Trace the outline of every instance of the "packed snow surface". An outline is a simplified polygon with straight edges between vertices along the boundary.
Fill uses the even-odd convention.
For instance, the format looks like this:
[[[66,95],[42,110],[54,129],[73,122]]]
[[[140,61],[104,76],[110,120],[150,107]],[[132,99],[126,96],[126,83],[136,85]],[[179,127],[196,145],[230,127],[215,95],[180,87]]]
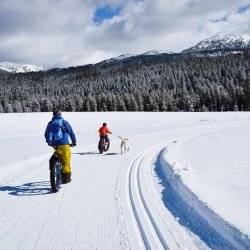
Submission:
[[[51,193],[48,162],[53,150],[46,145],[43,136],[46,125],[51,118],[51,113],[15,114],[0,114],[0,201],[0,249],[214,249],[250,249],[250,243],[250,194],[250,167],[250,112],[222,113],[113,113],[63,113],[63,117],[70,122],[75,131],[78,143],[72,150],[72,182],[62,186],[58,193]],[[97,152],[98,136],[97,132],[103,121],[107,123],[112,132],[110,150],[102,155]],[[130,151],[125,154],[120,155],[120,140],[118,136],[129,137]]]

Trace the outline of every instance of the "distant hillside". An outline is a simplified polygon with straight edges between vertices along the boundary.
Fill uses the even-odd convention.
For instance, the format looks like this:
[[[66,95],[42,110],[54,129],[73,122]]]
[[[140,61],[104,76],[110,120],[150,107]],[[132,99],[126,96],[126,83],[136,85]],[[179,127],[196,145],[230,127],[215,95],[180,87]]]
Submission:
[[[0,74],[0,112],[27,112],[50,111],[55,107],[59,106],[66,111],[215,111],[250,110],[250,49],[241,50],[231,50],[226,53],[222,50],[202,52],[173,54],[139,55],[120,60],[99,63],[95,65],[90,65],[60,69],[53,69],[45,71],[15,74]]]
[[[5,71],[11,73],[23,73],[32,72],[43,71],[48,69],[48,67],[36,65],[24,64],[9,62],[0,62],[0,70]]]
[[[165,54],[174,54],[174,53],[167,50],[151,50],[141,54],[124,54],[117,57],[108,59],[100,62],[98,63],[119,63],[121,61],[125,61],[134,60],[136,58],[140,57],[153,56]]]

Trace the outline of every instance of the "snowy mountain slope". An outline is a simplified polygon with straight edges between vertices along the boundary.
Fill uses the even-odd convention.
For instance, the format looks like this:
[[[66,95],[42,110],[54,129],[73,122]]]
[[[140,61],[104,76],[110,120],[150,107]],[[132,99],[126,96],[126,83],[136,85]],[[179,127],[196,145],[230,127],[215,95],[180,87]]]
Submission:
[[[166,50],[152,50],[148,51],[140,55],[153,55],[168,54],[173,54],[173,52]]]
[[[149,50],[144,53],[140,54],[124,54],[117,57],[108,59],[101,62],[99,63],[111,63],[111,62],[113,63],[125,60],[131,59],[142,56],[153,56],[163,54],[172,54],[174,53],[167,50]]]
[[[48,160],[53,151],[44,142],[43,135],[45,126],[52,115],[47,113],[37,114],[1,114],[0,133],[0,200],[0,249],[144,249],[148,247],[155,249],[205,249],[212,248],[231,249],[246,249],[250,246],[249,239],[249,212],[246,208],[250,206],[248,185],[250,176],[248,165],[249,160],[249,136],[250,113],[64,113],[64,118],[70,122],[75,130],[78,141],[77,147],[73,148],[72,161],[72,182],[63,186],[57,194],[50,194]],[[110,152],[100,156],[96,150],[98,138],[96,130],[103,121],[107,121],[112,132]],[[130,140],[130,150],[128,154],[121,156],[118,135],[128,136]],[[209,218],[211,210],[217,215],[213,228],[203,221]],[[204,204],[205,212],[201,213],[197,204]],[[180,194],[185,196],[180,200]],[[192,225],[198,225],[198,229]]]
[[[0,74],[9,74],[9,72],[5,70],[0,69]]]
[[[100,62],[101,63],[107,63],[114,62],[118,61],[116,62],[126,59],[131,58],[136,56],[136,54],[124,54],[120,55],[114,58],[110,58]]]
[[[196,45],[188,49],[183,51],[183,52],[187,52],[204,51],[209,50],[230,49],[239,49],[250,48],[250,31],[248,30],[238,30],[234,31],[225,33],[219,33],[212,37],[204,40],[200,42]]]
[[[30,72],[43,71],[48,69],[49,68],[44,66],[38,65],[22,64],[10,62],[0,62],[0,70],[6,71],[12,73],[25,73]]]

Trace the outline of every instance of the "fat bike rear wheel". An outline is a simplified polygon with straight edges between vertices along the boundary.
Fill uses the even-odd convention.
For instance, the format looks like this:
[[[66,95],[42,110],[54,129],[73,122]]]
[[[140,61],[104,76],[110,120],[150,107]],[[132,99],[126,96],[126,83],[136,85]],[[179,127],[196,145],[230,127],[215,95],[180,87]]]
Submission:
[[[105,150],[105,139],[101,138],[98,145],[98,149],[101,155]]]
[[[54,193],[59,191],[62,180],[61,173],[61,164],[59,160],[55,157],[51,162],[50,169],[50,179],[51,189]]]

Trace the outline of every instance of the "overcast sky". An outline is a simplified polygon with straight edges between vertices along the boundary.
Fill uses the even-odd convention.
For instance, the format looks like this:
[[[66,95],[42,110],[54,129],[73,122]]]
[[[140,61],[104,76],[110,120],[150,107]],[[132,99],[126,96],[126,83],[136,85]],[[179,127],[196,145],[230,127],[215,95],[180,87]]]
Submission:
[[[161,49],[177,52],[192,46],[201,40],[211,36],[218,32],[236,29],[250,29],[250,0],[244,0],[0,0],[0,61],[8,61],[33,64],[40,64],[54,66],[67,66],[80,65],[97,62],[104,59],[127,53],[142,53],[148,50]]]

